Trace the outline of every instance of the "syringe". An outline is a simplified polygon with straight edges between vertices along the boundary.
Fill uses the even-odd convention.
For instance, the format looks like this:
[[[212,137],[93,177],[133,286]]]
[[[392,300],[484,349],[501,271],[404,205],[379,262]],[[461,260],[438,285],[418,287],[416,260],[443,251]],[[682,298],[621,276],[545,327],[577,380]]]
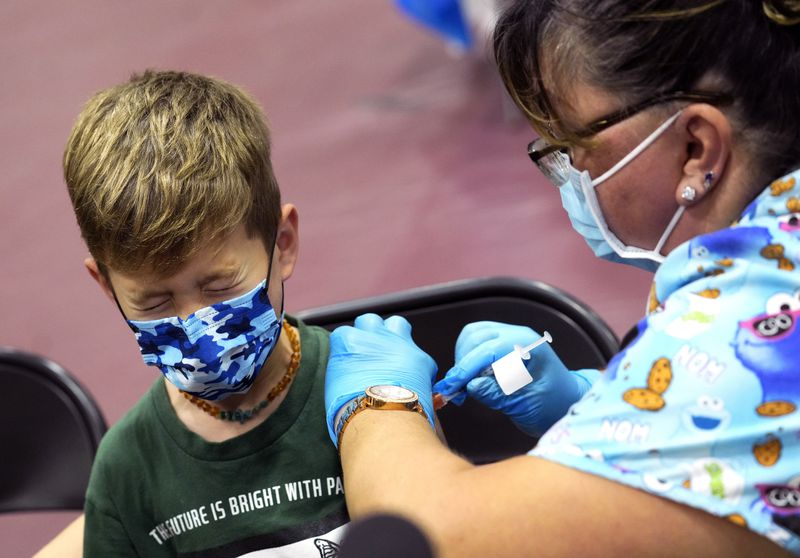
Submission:
[[[476,377],[496,376],[498,383],[505,394],[509,395],[531,382],[532,378],[523,362],[530,359],[530,352],[544,343],[552,343],[552,337],[546,330],[541,338],[527,346],[523,347],[516,345],[512,351],[480,371]],[[449,401],[463,392],[462,390],[449,395],[437,393],[433,394],[434,409],[438,410],[445,406]]]

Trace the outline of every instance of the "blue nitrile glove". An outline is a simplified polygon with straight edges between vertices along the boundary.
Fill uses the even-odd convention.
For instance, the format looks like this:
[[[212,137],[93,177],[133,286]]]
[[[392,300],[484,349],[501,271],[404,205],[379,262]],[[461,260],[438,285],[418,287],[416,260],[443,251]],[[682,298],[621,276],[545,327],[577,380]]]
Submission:
[[[335,445],[337,441],[333,428],[336,415],[343,406],[356,397],[362,395],[368,387],[376,385],[391,385],[400,386],[415,391],[433,427],[432,383],[437,371],[437,366],[433,359],[413,342],[411,335],[411,325],[401,316],[393,316],[384,320],[376,314],[364,314],[355,319],[354,326],[341,326],[332,333],[330,339],[330,350],[325,383],[325,405],[329,434]]]
[[[542,337],[528,327],[486,321],[472,323],[465,326],[458,338],[455,351],[455,365],[434,387],[434,391],[448,396],[466,388],[466,394],[457,395],[450,401],[461,404],[468,395],[489,407],[503,412],[523,431],[532,436],[539,436],[565,414],[571,405],[580,399],[589,389],[600,374],[599,370],[585,370],[569,372],[547,342],[534,349],[525,363],[534,381],[511,395],[504,394],[493,376],[477,377],[480,372],[497,360],[514,350],[514,345],[527,346]]]

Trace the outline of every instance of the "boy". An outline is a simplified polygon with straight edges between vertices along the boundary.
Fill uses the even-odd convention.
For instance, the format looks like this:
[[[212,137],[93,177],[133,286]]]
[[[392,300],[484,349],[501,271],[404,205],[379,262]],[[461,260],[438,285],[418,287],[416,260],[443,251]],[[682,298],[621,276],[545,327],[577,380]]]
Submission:
[[[95,95],[82,111],[68,141],[64,157],[65,178],[81,232],[91,254],[84,265],[130,326],[146,363],[158,367],[163,375],[129,413],[106,434],[96,457],[86,497],[85,556],[239,556],[258,551],[258,556],[332,556],[347,522],[338,457],[328,439],[323,406],[323,380],[328,351],[328,334],[283,315],[283,282],[292,275],[298,251],[298,213],[291,204],[282,205],[270,161],[269,135],[258,105],[237,87],[208,77],[176,72],[148,72]]]

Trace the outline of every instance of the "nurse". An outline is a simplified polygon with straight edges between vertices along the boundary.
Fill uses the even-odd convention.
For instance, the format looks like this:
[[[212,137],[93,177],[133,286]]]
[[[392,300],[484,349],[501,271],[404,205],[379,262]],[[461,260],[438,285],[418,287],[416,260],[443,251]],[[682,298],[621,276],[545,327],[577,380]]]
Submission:
[[[348,508],[353,519],[379,510],[403,514],[416,521],[431,538],[440,556],[727,556],[785,556],[800,550],[800,227],[800,2],[745,0],[518,0],[502,15],[494,34],[495,57],[507,88],[540,136],[528,146],[529,156],[555,187],[575,229],[600,257],[657,271],[636,339],[602,371],[568,371],[546,344],[533,352],[530,367],[536,380],[512,396],[503,395],[493,378],[478,377],[478,372],[493,360],[540,337],[528,328],[488,322],[467,325],[456,345],[456,366],[432,389],[436,366],[412,341],[410,325],[401,318],[366,315],[333,333],[326,385],[327,426],[342,458]],[[450,394],[461,391],[509,415],[525,432],[542,437],[529,455],[475,468],[440,444],[433,430],[432,391]]]

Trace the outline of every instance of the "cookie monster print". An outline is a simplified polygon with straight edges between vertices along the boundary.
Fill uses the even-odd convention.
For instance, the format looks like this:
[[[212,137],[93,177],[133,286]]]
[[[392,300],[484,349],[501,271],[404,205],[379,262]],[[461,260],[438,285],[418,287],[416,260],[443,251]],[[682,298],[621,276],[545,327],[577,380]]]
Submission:
[[[794,412],[800,399],[800,369],[798,357],[800,353],[800,331],[797,327],[797,322],[800,318],[800,291],[793,293],[778,293],[769,298],[766,305],[766,312],[750,319],[740,322],[733,345],[736,356],[742,364],[755,374],[761,383],[763,391],[763,399],[757,410],[759,415],[768,417],[781,416]]]
[[[800,208],[797,212],[782,216],[778,220],[780,230],[797,235],[800,235]],[[800,202],[797,198],[793,198],[793,200]]]
[[[786,483],[776,484],[757,484],[761,502],[772,514],[773,522],[795,533],[800,535],[800,477],[794,477]]]
[[[711,433],[726,428],[729,424],[731,420],[731,414],[725,407],[725,403],[722,399],[709,395],[702,395],[697,398],[694,404],[688,407],[682,416],[684,424],[689,428],[701,433]]]
[[[731,259],[749,257],[771,244],[772,236],[768,228],[762,227],[755,227],[743,226],[718,231],[713,233],[699,236],[690,241],[688,249],[690,258],[698,260],[708,260],[706,267],[710,264],[715,267],[729,267],[732,263]]]

